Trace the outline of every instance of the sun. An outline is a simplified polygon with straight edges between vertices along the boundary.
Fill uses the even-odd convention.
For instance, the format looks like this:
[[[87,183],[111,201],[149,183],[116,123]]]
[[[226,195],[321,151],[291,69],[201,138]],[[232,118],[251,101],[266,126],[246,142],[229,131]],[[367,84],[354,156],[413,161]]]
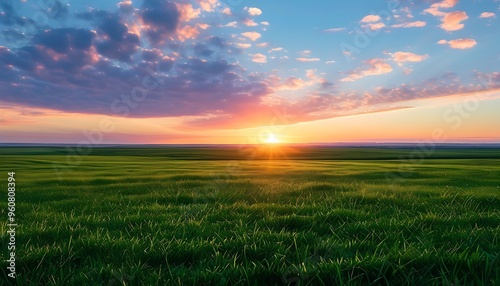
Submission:
[[[270,133],[268,136],[268,138],[263,141],[264,143],[271,144],[281,143],[281,139],[280,141],[274,134]]]

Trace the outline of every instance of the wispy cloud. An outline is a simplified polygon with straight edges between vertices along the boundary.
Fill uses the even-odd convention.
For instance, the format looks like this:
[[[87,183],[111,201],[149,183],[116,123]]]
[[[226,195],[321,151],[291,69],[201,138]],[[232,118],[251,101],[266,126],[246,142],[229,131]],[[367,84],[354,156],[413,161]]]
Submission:
[[[412,21],[414,22],[409,22],[397,24],[392,25],[391,27],[396,28],[414,28],[425,27],[427,23],[423,21]]]
[[[420,62],[425,60],[430,56],[427,54],[423,55],[419,55],[409,52],[397,52],[393,54],[392,53],[392,58],[396,63],[413,62]]]
[[[495,13],[491,12],[482,12],[479,17],[480,18],[491,18],[496,16]]]
[[[318,58],[310,58],[300,57],[295,59],[300,62],[316,62],[321,60]]]
[[[463,38],[461,39],[457,39],[448,41],[444,40],[442,40],[438,41],[438,44],[443,44],[441,45],[448,44],[451,48],[458,49],[469,49],[474,47],[477,43],[474,39],[467,38]]]
[[[385,62],[385,60],[379,58],[376,58],[366,61],[366,67],[359,69],[350,72],[348,76],[340,80],[343,82],[352,82],[363,78],[367,76],[382,75],[387,74],[393,71],[393,69],[391,65]]]
[[[344,31],[347,29],[345,28],[331,28],[323,30],[325,32],[332,33]]]
[[[271,53],[274,52],[284,51],[284,48],[282,47],[279,47],[271,49],[267,52]]]

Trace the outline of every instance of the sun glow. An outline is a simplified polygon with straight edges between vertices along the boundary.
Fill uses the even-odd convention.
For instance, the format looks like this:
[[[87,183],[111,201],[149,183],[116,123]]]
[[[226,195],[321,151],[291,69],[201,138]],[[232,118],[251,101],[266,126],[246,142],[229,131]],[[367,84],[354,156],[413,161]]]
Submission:
[[[263,143],[270,144],[282,143],[280,142],[282,141],[278,139],[274,134],[270,133],[268,136],[268,138],[263,141]]]

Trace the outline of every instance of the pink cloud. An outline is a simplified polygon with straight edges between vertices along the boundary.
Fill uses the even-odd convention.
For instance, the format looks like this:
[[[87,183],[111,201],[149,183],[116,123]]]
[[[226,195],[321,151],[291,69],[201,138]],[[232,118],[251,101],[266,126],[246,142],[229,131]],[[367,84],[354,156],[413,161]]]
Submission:
[[[252,61],[256,63],[267,63],[267,59],[266,55],[260,54],[262,53],[258,53],[253,55]]]
[[[300,62],[313,62],[320,61],[320,59],[318,58],[310,58],[300,57],[295,59]]]
[[[458,0],[444,0],[444,1],[437,3],[432,4],[431,7],[423,11],[429,13],[434,16],[442,17],[446,15],[446,13],[439,10],[442,9],[448,9],[454,7],[458,2]]]
[[[458,49],[469,49],[475,46],[478,43],[473,39],[468,38],[464,38],[462,39],[458,39],[449,41],[443,40],[438,41],[438,44],[448,44],[451,48]]]
[[[441,9],[448,9],[454,7],[458,2],[458,0],[444,0],[444,1],[433,4],[427,9],[423,11],[429,13],[433,16],[441,18],[442,23],[440,26],[443,30],[450,31],[454,31],[462,29],[465,26],[461,22],[468,19],[466,12],[460,11],[451,12],[449,13],[441,11]]]
[[[377,22],[379,23],[371,23],[367,25],[371,30],[377,30],[381,29],[385,27],[385,24],[381,22]]]
[[[285,49],[282,47],[277,47],[279,48],[274,48],[269,50],[268,52],[270,53],[275,52],[283,51]]]
[[[346,30],[346,28],[328,28],[330,29],[325,29],[324,32],[335,33],[333,32],[338,32]]]
[[[352,71],[350,75],[340,80],[343,82],[350,82],[358,80],[367,76],[380,75],[388,74],[394,70],[391,65],[387,63],[382,59],[375,58],[366,62],[369,68],[364,69],[360,69]]]
[[[221,12],[225,15],[232,15],[232,13],[229,7],[225,7]]]
[[[245,49],[249,48],[253,45],[246,43],[236,43],[236,46],[240,48]]]
[[[254,26],[258,26],[258,25],[254,20],[250,19],[246,19],[242,21],[243,24],[247,26],[253,27]]]
[[[393,60],[398,63],[407,62],[420,62],[425,60],[429,57],[428,56],[427,54],[423,55],[419,55],[409,52],[397,52],[392,55]]]
[[[178,10],[180,15],[179,16],[180,20],[186,22],[191,20],[192,19],[198,18],[198,17],[200,13],[200,9],[194,9],[192,5],[190,4],[182,4],[176,3],[177,10]]]
[[[245,10],[248,11],[249,14],[253,16],[258,16],[262,14],[262,10],[258,8],[254,7],[245,7]]]
[[[243,32],[245,33],[241,33],[241,35],[253,41],[255,41],[261,37],[261,34],[257,32]]]
[[[426,26],[427,23],[422,21],[415,21],[413,22],[409,22],[405,23],[397,24],[392,25],[391,27],[396,28],[407,28],[418,27],[422,27]]]
[[[455,12],[447,13],[442,19],[442,24],[439,26],[443,29],[447,31],[454,31],[462,29],[465,26],[461,22],[468,19],[466,12],[461,11],[457,11]]]
[[[209,12],[214,10],[214,8],[216,5],[218,1],[219,0],[198,0],[198,2],[202,10]]]
[[[284,83],[277,87],[278,90],[297,90],[302,89],[308,85],[307,82],[299,78],[294,77],[290,77],[286,79]]]
[[[479,18],[491,18],[496,16],[495,13],[491,12],[484,12],[480,14]]]
[[[377,15],[368,15],[364,17],[363,17],[360,22],[365,23],[376,22],[380,21],[381,17]]]
[[[196,38],[199,34],[199,30],[194,27],[187,25],[178,29],[177,34],[178,38],[182,41],[184,41],[188,39],[192,39]]]
[[[473,39],[466,38],[464,39],[458,39],[449,41],[448,43],[450,46],[451,47],[455,49],[469,49],[475,46],[478,43]]]

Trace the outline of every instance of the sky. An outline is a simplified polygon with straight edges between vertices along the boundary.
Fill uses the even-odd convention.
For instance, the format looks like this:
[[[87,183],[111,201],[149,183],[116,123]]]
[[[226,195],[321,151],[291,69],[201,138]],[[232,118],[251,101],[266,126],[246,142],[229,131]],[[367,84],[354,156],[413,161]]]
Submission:
[[[454,142],[500,143],[500,21],[500,1],[427,0],[423,1],[393,0],[313,1],[291,0],[192,0],[170,1],[165,0],[81,1],[56,0],[46,1],[13,0],[0,3],[0,143],[128,144],[133,143],[166,144],[237,144],[275,142],[292,143],[333,142]]]

